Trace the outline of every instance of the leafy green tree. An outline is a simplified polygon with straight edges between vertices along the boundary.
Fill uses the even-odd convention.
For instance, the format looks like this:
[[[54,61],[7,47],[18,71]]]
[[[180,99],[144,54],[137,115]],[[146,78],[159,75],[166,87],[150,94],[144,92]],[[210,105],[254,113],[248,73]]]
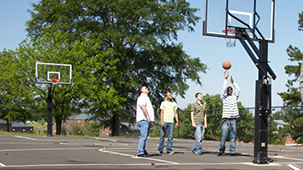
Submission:
[[[204,138],[207,139],[217,140],[217,141],[221,139],[221,129],[222,111],[223,106],[221,100],[221,99],[219,94],[215,95],[211,95],[207,94],[203,97],[203,101],[206,103],[207,115],[207,128],[205,129],[205,133]]]
[[[9,131],[9,124],[13,121],[19,121],[24,122],[27,120],[31,119],[32,115],[32,108],[35,108],[34,101],[34,95],[32,89],[27,85],[31,83],[27,80],[28,71],[24,70],[25,66],[23,65],[23,61],[19,59],[17,53],[11,50],[0,52],[0,94],[0,118],[7,121],[7,131]]]
[[[238,102],[237,105],[238,105],[239,113],[240,116],[239,117],[237,120],[237,140],[242,141],[247,143],[248,142],[253,142],[254,138],[254,134],[255,124],[253,115],[249,110],[244,108],[241,102]]]
[[[106,106],[98,107],[107,103],[96,97],[92,97],[90,101],[91,106],[86,112],[96,114],[96,117],[105,116],[115,119],[114,123],[116,128],[112,131],[113,135],[119,135],[119,121],[125,120],[130,121],[134,121],[135,105],[139,87],[144,84],[149,87],[151,100],[155,108],[159,108],[159,101],[163,100],[165,92],[169,91],[173,92],[177,95],[184,97],[185,92],[189,87],[185,81],[191,80],[201,85],[199,72],[203,72],[207,69],[206,65],[200,62],[199,58],[192,58],[184,52],[182,44],[174,43],[177,39],[177,32],[183,30],[194,31],[194,27],[200,18],[193,14],[198,10],[195,8],[190,8],[190,4],[183,0],[165,0],[161,1],[155,0],[144,1],[140,0],[122,0],[118,1],[106,0],[72,0],[68,1],[56,0],[42,0],[37,4],[33,4],[32,19],[27,23],[29,35],[36,37],[40,37],[47,33],[51,33],[59,31],[69,34],[66,42],[71,43],[78,40],[82,41],[83,34],[91,41],[98,42],[98,45],[94,46],[94,51],[79,50],[77,54],[71,55],[64,55],[67,62],[77,61],[77,56],[84,56],[88,58],[102,52],[112,49],[106,62],[114,61],[116,63],[109,69],[99,68],[97,64],[91,63],[90,67],[94,69],[96,74],[106,75],[104,79],[99,79],[83,82],[86,85],[92,82],[101,87],[111,87],[111,92],[118,95],[125,100],[117,100],[123,110],[126,110],[131,115],[123,115],[115,109]],[[60,48],[62,53],[65,54],[65,50],[69,50],[70,45],[66,44],[66,49]],[[58,109],[57,120],[65,118],[59,115],[62,110]],[[72,66],[78,66],[83,63],[80,60]],[[83,72],[76,72],[82,75]],[[98,56],[93,59],[98,60]],[[78,89],[79,93],[83,89]]]
[[[174,136],[177,137],[185,139],[195,139],[195,138],[192,126],[191,120],[191,116],[190,112],[191,104],[189,104],[186,109],[178,111],[179,125],[179,126],[174,132]]]
[[[300,71],[301,71],[303,55],[299,48],[297,47],[293,47],[292,45],[288,45],[290,46],[286,49],[290,61],[295,62],[295,65],[287,65],[284,67],[285,71],[285,73],[295,78],[288,80],[288,81],[286,85],[288,89],[287,88],[287,92],[282,92],[277,94],[283,99],[284,105],[285,106],[289,107],[296,106],[300,106],[302,107],[302,100],[300,94],[299,87],[295,87],[293,83],[297,82],[300,76]],[[303,134],[303,129],[297,128],[297,129],[292,127],[300,127],[299,124],[303,124],[303,122],[301,118],[303,115],[302,108],[300,110],[302,111],[295,111],[291,108],[285,110],[285,114],[284,119],[288,124],[289,125],[284,128],[285,133],[289,133],[296,141],[297,142],[302,142]],[[299,31],[302,31],[303,25],[302,26],[303,20],[302,15],[303,13],[299,14],[299,21],[298,19],[299,28],[298,26]]]

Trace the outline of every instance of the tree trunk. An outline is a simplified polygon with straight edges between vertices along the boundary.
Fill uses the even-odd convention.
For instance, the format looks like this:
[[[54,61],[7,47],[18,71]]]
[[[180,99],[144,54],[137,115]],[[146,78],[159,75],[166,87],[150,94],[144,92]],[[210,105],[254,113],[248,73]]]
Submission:
[[[10,122],[7,120],[6,119],[7,123],[7,132],[10,132]]]
[[[115,112],[112,118],[112,126],[111,124],[112,130],[112,136],[119,136],[119,132],[120,126],[119,116],[118,112]]]
[[[59,117],[55,117],[56,127],[56,135],[61,135],[61,129],[62,121],[61,116],[57,116]]]

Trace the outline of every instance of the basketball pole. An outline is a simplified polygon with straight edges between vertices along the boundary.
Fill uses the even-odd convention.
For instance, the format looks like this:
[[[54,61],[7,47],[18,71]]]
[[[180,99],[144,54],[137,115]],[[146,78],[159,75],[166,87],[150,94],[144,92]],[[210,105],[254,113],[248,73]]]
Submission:
[[[52,104],[52,100],[55,88],[56,88],[56,85],[54,85],[54,88],[52,88],[53,84],[50,84],[49,88],[48,89],[47,105],[47,135],[48,137],[52,137],[53,136],[52,131],[52,111],[53,113]]]
[[[272,70],[268,64],[268,41],[264,39],[259,41],[259,48],[256,46],[248,35],[245,29],[241,28],[236,28],[236,36],[251,58],[254,63],[258,69],[259,73],[258,74],[258,79],[256,82],[255,107],[255,129],[254,134],[255,132],[254,143],[254,160],[251,162],[258,164],[264,164],[269,163],[270,159],[269,159],[267,154],[268,142],[268,117],[271,112],[271,85],[268,80],[268,72],[274,80],[276,77],[275,73]],[[251,50],[252,48],[257,56],[257,58]],[[249,48],[248,43],[251,46]]]

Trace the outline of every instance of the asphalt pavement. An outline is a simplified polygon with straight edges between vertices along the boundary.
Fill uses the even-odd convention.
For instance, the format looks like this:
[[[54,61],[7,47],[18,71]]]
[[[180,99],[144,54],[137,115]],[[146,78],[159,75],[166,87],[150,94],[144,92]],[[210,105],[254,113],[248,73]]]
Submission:
[[[167,155],[164,149],[164,154],[160,155],[156,154],[159,138],[149,138],[147,141],[146,149],[149,154],[147,158],[137,158],[136,156],[138,142],[138,138],[120,138],[106,137],[100,138],[88,137],[54,137],[21,135],[0,135],[0,169],[41,169],[45,170],[52,169],[79,169],[94,170],[99,169],[106,170],[125,169],[123,170],[138,169],[204,169],[208,170],[221,169],[254,170],[291,170],[287,165],[292,163],[303,168],[303,147],[291,147],[279,145],[268,145],[268,156],[272,161],[267,164],[252,164],[254,157],[253,153],[254,144],[249,144],[237,143],[236,148],[237,156],[232,156],[228,153],[229,147],[229,142],[226,143],[227,151],[222,156],[218,156],[219,142],[213,141],[203,140],[202,144],[203,148],[202,155],[196,155],[191,152],[191,148],[195,140],[177,139],[173,139],[173,149],[175,155]]]

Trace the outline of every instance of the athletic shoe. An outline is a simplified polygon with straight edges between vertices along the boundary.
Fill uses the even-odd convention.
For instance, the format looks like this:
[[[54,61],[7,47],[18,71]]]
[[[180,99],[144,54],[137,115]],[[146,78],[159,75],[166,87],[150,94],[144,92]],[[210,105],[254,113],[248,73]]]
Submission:
[[[141,154],[137,155],[137,157],[148,157],[148,155],[146,154]]]
[[[196,155],[202,155],[202,152],[195,152]]]
[[[163,152],[157,151],[156,154],[161,155],[159,154],[163,154]]]
[[[173,150],[172,152],[166,154],[170,155],[174,155],[174,154]]]
[[[218,154],[218,156],[220,156],[224,153],[220,151]]]

